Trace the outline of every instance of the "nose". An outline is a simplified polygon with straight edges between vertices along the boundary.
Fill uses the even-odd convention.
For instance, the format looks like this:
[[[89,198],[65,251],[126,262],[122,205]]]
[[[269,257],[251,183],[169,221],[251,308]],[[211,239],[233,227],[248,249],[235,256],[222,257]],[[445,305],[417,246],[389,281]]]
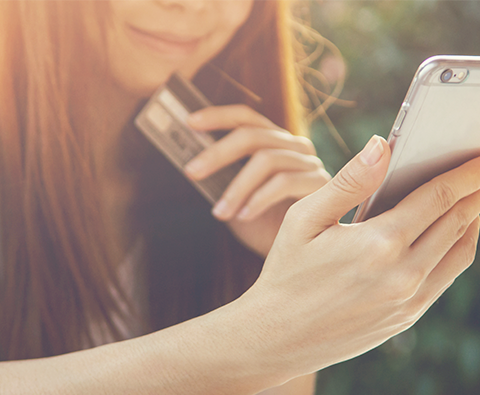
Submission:
[[[173,9],[175,8],[184,10],[188,10],[196,12],[202,11],[207,7],[207,3],[212,0],[155,0],[156,3],[163,8],[168,9]]]

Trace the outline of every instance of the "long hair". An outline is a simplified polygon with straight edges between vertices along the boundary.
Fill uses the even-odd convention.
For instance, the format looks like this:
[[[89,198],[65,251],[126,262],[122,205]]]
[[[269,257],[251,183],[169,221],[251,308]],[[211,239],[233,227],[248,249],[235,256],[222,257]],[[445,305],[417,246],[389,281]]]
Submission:
[[[47,356],[74,351],[93,344],[90,322],[101,322],[114,339],[121,339],[113,317],[121,314],[116,295],[122,295],[116,270],[119,257],[111,232],[106,223],[98,190],[99,180],[91,152],[92,137],[97,131],[86,130],[78,110],[88,106],[88,83],[94,73],[106,72],[107,68],[89,55],[89,45],[83,33],[93,25],[86,20],[95,21],[100,30],[109,11],[108,3],[92,0],[70,1],[38,1],[18,0],[14,2],[0,2],[0,134],[0,361]],[[247,98],[232,92],[227,84],[211,84],[202,88],[221,103],[240,102],[251,104],[278,124],[295,133],[300,133],[300,107],[294,66],[287,1],[256,1],[250,17],[225,50],[212,62],[262,98],[262,105],[257,106]],[[207,67],[196,78],[200,86],[210,77],[201,78]],[[251,277],[241,288],[251,283]]]

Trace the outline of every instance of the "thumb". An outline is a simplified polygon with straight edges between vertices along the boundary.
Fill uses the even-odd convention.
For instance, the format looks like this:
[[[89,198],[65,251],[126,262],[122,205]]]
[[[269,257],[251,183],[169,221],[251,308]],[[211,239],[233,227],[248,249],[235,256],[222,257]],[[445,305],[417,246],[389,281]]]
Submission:
[[[390,159],[390,150],[387,142],[379,136],[373,136],[362,151],[356,156],[328,183],[316,192],[293,205],[292,221],[296,223],[295,227],[299,236],[311,240],[329,227],[337,223],[343,216],[370,196],[378,189],[385,177]]]

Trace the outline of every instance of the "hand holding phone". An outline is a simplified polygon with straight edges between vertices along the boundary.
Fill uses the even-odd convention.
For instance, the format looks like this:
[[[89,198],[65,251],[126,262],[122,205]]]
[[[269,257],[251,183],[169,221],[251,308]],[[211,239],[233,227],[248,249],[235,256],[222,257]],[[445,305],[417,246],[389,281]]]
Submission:
[[[392,157],[387,175],[383,183],[377,191],[358,208],[353,222],[361,222],[392,208],[412,191],[436,176],[457,167],[471,159],[480,156],[480,57],[470,56],[437,56],[428,59],[421,65],[416,73],[390,133],[388,141],[392,151]]]

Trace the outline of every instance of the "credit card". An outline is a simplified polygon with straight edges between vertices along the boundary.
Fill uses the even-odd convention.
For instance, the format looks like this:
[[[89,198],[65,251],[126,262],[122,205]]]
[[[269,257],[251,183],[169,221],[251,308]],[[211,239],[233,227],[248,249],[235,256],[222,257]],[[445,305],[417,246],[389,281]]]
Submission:
[[[151,98],[135,119],[136,126],[158,150],[162,152],[175,167],[185,176],[184,167],[188,162],[213,143],[227,133],[199,133],[187,125],[188,114],[212,105],[204,95],[189,81],[175,73]],[[227,187],[243,166],[242,162],[236,162],[231,165],[222,169],[205,179],[198,181],[187,178],[192,184],[210,203],[215,204],[220,198]]]

